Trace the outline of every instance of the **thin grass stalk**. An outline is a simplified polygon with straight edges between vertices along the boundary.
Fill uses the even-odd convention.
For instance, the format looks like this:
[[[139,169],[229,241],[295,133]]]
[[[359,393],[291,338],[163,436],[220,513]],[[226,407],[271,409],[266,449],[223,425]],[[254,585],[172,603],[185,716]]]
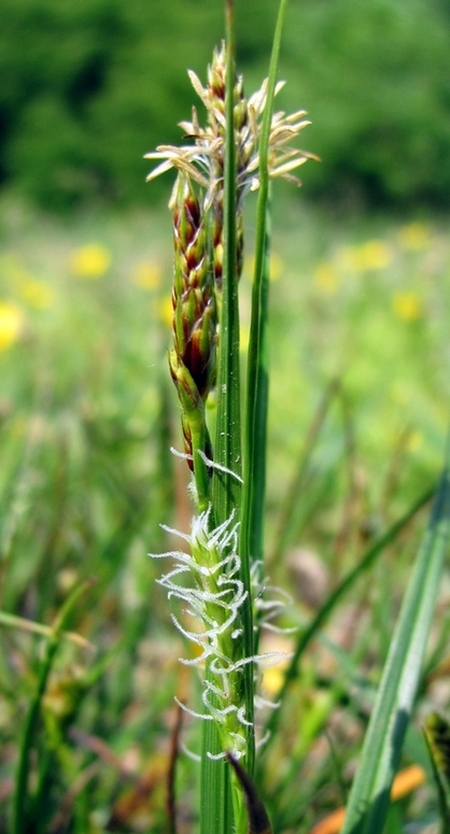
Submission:
[[[169,766],[167,776],[167,791],[166,802],[167,824],[167,834],[177,834],[176,813],[176,775],[177,767],[180,751],[180,737],[182,728],[183,716],[183,708],[178,704],[175,724],[172,733],[170,748],[170,753]]]
[[[15,782],[11,830],[11,834],[24,834],[27,824],[29,773],[29,761],[33,738],[41,706],[42,699],[45,693],[48,679],[56,652],[63,636],[62,632],[75,604],[79,598],[92,584],[92,580],[87,580],[74,589],[62,607],[57,617],[54,625],[47,639],[43,658],[41,663],[36,691],[29,708],[25,722]]]
[[[247,371],[246,415],[244,447],[244,481],[242,515],[242,555],[250,563],[263,562],[264,538],[264,514],[266,479],[266,465],[267,427],[269,384],[269,360],[267,334],[269,291],[270,236],[268,228],[269,202],[267,202],[265,217],[266,234],[262,236],[264,248],[261,273],[254,276],[252,295],[252,310]]]
[[[260,183],[257,206],[256,225],[255,263],[252,292],[252,308],[247,370],[246,413],[244,447],[244,481],[242,505],[241,557],[245,563],[263,561],[264,504],[265,496],[267,423],[269,379],[267,333],[269,286],[270,237],[269,224],[269,166],[268,161],[270,133],[282,30],[288,0],[281,0],[276,24],[268,76],[267,98],[262,125],[259,150],[259,177]]]
[[[355,567],[345,577],[319,610],[307,629],[301,634],[299,638],[281,687],[275,699],[280,704],[280,708],[272,713],[265,728],[270,732],[264,751],[266,753],[275,737],[282,712],[282,706],[288,691],[299,675],[300,661],[306,649],[336,606],[359,578],[376,560],[379,555],[392,543],[403,529],[430,500],[436,492],[434,487],[426,491],[404,516],[403,516],[373,545],[369,549]]]
[[[0,610],[0,625],[15,629],[19,629],[42,636],[50,637],[53,631],[52,627],[47,626]],[[61,637],[69,640],[82,647],[88,648],[94,651],[96,647],[89,641],[81,635],[74,632],[65,632],[61,632]]]
[[[274,544],[266,561],[269,565],[278,563],[285,553],[290,542],[295,511],[307,478],[308,466],[323,425],[340,387],[340,380],[337,376],[329,382],[306,433],[298,459],[295,465],[292,478],[289,482],[282,504],[274,536]]]

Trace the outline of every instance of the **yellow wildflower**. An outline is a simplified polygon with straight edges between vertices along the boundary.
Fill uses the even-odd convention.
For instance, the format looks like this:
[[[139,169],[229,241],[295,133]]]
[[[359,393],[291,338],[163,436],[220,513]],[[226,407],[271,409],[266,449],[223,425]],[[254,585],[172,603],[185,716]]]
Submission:
[[[398,317],[408,321],[415,321],[421,318],[423,314],[422,305],[417,293],[410,291],[399,291],[394,294],[392,302],[393,310]]]
[[[31,306],[41,309],[45,309],[51,307],[54,302],[54,291],[47,283],[38,279],[23,263],[19,255],[13,251],[4,253],[0,258],[0,277],[4,277],[10,284],[15,295],[19,295],[24,300]]]
[[[24,323],[24,319],[23,314],[19,307],[10,302],[0,301],[0,351],[4,350],[19,339]]]
[[[275,281],[279,279],[282,274],[284,266],[283,260],[281,258],[277,253],[271,251],[270,261],[270,265],[269,276],[271,281]]]
[[[135,284],[142,289],[147,290],[154,290],[160,286],[162,279],[162,271],[160,266],[156,263],[149,261],[142,261],[136,265],[136,266],[133,278]]]
[[[279,279],[282,274],[284,267],[284,263],[279,255],[275,253],[271,253],[269,271],[269,277],[271,281],[275,281]],[[253,282],[255,263],[255,256],[253,253],[250,257],[245,259],[244,264],[244,269],[243,271],[244,277]]]
[[[418,251],[425,249],[430,245],[431,241],[429,229],[426,224],[418,222],[414,222],[405,226],[400,229],[398,235],[400,243],[405,250]]]
[[[263,678],[263,685],[264,693],[269,697],[273,697],[278,694],[284,681],[285,671],[286,673],[287,662],[281,662],[278,664],[264,669]]]
[[[159,316],[163,323],[167,324],[170,328],[172,326],[173,314],[173,310],[172,299],[169,295],[160,302],[158,306],[159,312]]]
[[[412,765],[399,772],[394,780],[391,791],[391,801],[394,802],[404,797],[422,785],[426,780],[426,775],[424,770],[418,765]],[[309,834],[339,834],[342,828],[345,817],[345,808],[338,808],[320,821],[310,830]]]
[[[318,264],[314,272],[314,282],[321,290],[327,294],[332,294],[337,291],[339,284],[339,275],[333,264],[327,262],[323,262]]]
[[[393,255],[391,248],[384,241],[375,239],[366,242],[358,246],[352,246],[344,247],[339,250],[339,258],[344,268],[349,271],[354,272],[374,271],[386,268],[391,263]]]
[[[70,267],[72,274],[79,278],[90,280],[100,279],[106,273],[110,266],[111,262],[111,256],[108,250],[104,246],[97,244],[90,244],[74,251],[70,259]]]
[[[371,240],[361,246],[361,252],[365,265],[365,270],[376,270],[386,268],[392,262],[392,253],[391,249],[384,241],[378,240]]]

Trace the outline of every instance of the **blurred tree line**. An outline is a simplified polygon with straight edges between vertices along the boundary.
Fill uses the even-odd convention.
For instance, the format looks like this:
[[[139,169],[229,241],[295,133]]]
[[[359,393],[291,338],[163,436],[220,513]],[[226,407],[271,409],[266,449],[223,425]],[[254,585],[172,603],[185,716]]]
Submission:
[[[151,166],[141,156],[159,143],[180,142],[179,120],[189,117],[192,103],[197,103],[185,70],[192,67],[204,81],[213,46],[221,41],[223,30],[222,0],[2,0],[0,43],[0,184],[17,190],[46,208],[64,209],[94,199],[145,203],[169,191],[168,183],[145,187],[145,175]],[[304,146],[320,155],[323,163],[309,167],[305,192],[344,200],[356,197],[366,203],[409,204],[424,203],[450,207],[450,0],[312,0],[291,0],[284,37],[281,76],[289,81],[279,97],[282,109],[307,108],[313,124],[302,136]],[[238,63],[250,95],[266,74],[278,0],[235,0],[238,36]]]

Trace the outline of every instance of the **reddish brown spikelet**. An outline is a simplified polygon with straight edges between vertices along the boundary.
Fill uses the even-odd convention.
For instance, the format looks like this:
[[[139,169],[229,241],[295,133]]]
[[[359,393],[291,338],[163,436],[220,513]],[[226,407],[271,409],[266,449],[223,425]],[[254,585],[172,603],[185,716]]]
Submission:
[[[174,346],[175,355],[172,365],[183,367],[187,369],[201,399],[205,400],[212,386],[215,370],[216,336],[216,308],[213,284],[210,273],[207,246],[202,213],[199,202],[187,177],[180,175],[179,186],[174,214],[175,277],[172,295]]]
[[[216,362],[216,304],[202,209],[188,177],[180,172],[178,180],[173,218],[174,238],[174,281],[172,293],[173,319],[173,348],[169,353],[169,368],[180,400],[185,453],[191,457],[193,453],[193,427],[205,426],[204,404],[214,381]],[[211,451],[205,427],[206,446],[203,450],[210,457]],[[193,471],[193,462],[188,457],[189,466]]]

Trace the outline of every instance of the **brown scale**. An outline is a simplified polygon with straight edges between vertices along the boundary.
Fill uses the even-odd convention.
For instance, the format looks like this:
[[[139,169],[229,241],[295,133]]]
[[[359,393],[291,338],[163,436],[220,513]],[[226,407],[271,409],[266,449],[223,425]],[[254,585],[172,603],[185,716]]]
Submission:
[[[272,834],[272,830],[271,823],[264,805],[258,794],[254,784],[251,778],[230,751],[226,751],[226,756],[235,773],[237,778],[243,789],[246,802],[248,817],[248,834]]]

